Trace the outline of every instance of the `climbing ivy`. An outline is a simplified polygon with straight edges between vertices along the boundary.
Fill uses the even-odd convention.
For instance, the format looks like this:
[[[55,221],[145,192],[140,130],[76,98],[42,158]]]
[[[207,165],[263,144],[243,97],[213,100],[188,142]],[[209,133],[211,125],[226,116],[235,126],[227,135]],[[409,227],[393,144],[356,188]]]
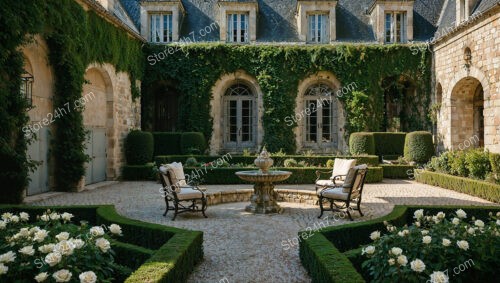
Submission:
[[[212,131],[210,111],[211,88],[222,75],[241,69],[256,78],[263,93],[264,111],[263,115],[264,141],[270,151],[282,149],[292,154],[295,150],[293,128],[286,125],[284,118],[294,114],[298,86],[300,81],[319,71],[328,71],[334,74],[343,86],[354,82],[357,88],[339,98],[345,110],[346,116],[346,133],[364,130],[379,131],[383,125],[384,113],[384,90],[380,84],[384,78],[403,75],[411,80],[417,88],[417,96],[405,97],[405,103],[419,105],[422,109],[415,107],[406,113],[411,121],[409,130],[425,129],[431,126],[426,115],[430,99],[430,53],[426,51],[413,56],[409,45],[353,45],[349,44],[330,46],[287,46],[208,44],[209,43],[185,45],[171,48],[151,45],[146,48],[146,76],[142,83],[142,113],[143,129],[151,129],[154,115],[154,99],[158,91],[157,84],[164,83],[176,88],[181,95],[177,128],[183,131],[201,131],[209,138]],[[162,51],[165,56],[158,56]]]
[[[23,70],[23,58],[20,47],[28,42],[32,35],[39,34],[47,42],[49,49],[49,61],[55,77],[54,109],[64,108],[66,103],[72,103],[82,97],[85,69],[92,63],[109,63],[115,66],[116,70],[127,72],[131,77],[133,98],[139,97],[139,91],[134,82],[143,76],[143,55],[140,41],[131,37],[124,31],[109,23],[91,10],[85,11],[75,0],[46,0],[42,1],[32,0],[14,1],[0,0],[0,23],[2,27],[0,51],[0,117],[2,124],[0,131],[0,179],[2,191],[0,202],[21,202],[22,192],[28,183],[28,169],[31,164],[26,155],[26,151],[29,140],[21,130],[28,121],[26,103],[20,96],[20,77]],[[73,189],[85,173],[84,164],[88,157],[84,153],[85,130],[83,124],[82,110],[76,109],[55,119],[56,132],[52,144],[53,156],[55,160],[54,172],[56,189],[65,191]]]

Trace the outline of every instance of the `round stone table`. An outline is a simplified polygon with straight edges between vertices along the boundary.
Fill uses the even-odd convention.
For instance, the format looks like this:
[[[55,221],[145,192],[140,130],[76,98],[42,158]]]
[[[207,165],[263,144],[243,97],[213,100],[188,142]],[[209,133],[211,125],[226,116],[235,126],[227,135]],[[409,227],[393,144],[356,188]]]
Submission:
[[[276,199],[276,195],[274,191],[274,186],[273,182],[277,182],[285,180],[290,177],[292,173],[288,171],[269,171],[264,173],[259,170],[253,170],[251,171],[241,171],[234,173],[240,178],[249,182],[254,183],[254,192],[250,200],[251,203],[245,208],[246,211],[260,214],[279,213],[283,210],[277,203]]]

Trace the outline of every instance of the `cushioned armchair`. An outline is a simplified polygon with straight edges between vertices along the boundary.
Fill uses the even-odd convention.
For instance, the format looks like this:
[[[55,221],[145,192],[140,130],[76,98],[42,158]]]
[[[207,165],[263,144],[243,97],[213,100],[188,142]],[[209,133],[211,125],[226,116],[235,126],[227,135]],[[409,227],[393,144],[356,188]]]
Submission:
[[[198,186],[187,184],[184,178],[184,171],[181,163],[164,164],[160,168],[160,179],[163,186],[162,191],[164,194],[166,205],[166,209],[163,215],[165,217],[170,209],[174,211],[173,221],[178,214],[185,212],[201,212],[206,219],[207,217],[205,214],[207,203],[206,194],[204,190],[199,188]],[[173,207],[170,207],[169,202],[172,202]]]
[[[353,159],[342,159],[336,158],[334,161],[333,171],[316,171],[317,178],[315,182],[316,191],[329,187],[336,186],[341,186],[344,182],[346,176],[347,176],[349,169],[355,166],[357,160]],[[320,179],[325,174],[332,174],[328,179]]]
[[[319,199],[319,203],[321,212],[318,218],[322,217],[324,211],[345,211],[348,215],[351,222],[353,219],[350,213],[351,210],[357,210],[362,217],[363,215],[360,208],[364,183],[367,171],[367,165],[363,164],[363,165],[356,166],[350,169],[342,185],[336,186],[326,187],[317,192]],[[324,209],[324,203],[325,201],[330,201],[330,209]],[[350,207],[351,202],[356,202],[356,207],[354,208]]]

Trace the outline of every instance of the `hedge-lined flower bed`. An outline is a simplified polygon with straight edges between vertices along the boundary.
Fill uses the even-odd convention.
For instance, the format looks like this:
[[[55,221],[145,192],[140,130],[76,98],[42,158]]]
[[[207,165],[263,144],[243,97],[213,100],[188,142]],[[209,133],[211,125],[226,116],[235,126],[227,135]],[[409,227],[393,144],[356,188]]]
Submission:
[[[417,167],[416,166],[410,165],[388,164],[382,164],[379,166],[383,168],[383,176],[384,178],[397,179],[407,179],[412,178],[414,174],[413,170]]]
[[[115,282],[184,282],[195,266],[203,257],[203,232],[181,229],[129,219],[118,215],[116,211],[112,205],[92,206],[67,206],[45,207],[1,205],[0,213],[10,212],[17,213],[25,211],[31,214],[39,214],[48,209],[67,212],[73,214],[75,223],[83,220],[88,221],[89,225],[104,225],[109,227],[114,223],[120,226],[123,236],[116,240],[112,240],[111,245],[116,254],[115,260],[118,264],[126,266],[119,271],[119,276],[115,278]],[[133,268],[135,270],[131,275]]]
[[[363,222],[354,223],[338,226],[332,226],[318,230],[310,237],[302,237],[303,232],[309,235],[309,231],[303,231],[299,232],[299,237],[304,240],[300,242],[300,258],[303,265],[308,271],[314,282],[366,282],[368,278],[366,273],[360,273],[363,260],[359,248],[371,242],[370,235],[373,231],[381,231],[386,229],[385,221],[389,222],[393,225],[399,227],[410,224],[414,221],[413,216],[414,212],[419,209],[424,209],[430,213],[435,214],[442,210],[445,213],[451,213],[463,207],[451,206],[395,206],[393,210],[390,214],[380,218]],[[469,217],[475,217],[481,219],[488,219],[490,211],[495,214],[500,211],[500,207],[468,207],[464,209]]]

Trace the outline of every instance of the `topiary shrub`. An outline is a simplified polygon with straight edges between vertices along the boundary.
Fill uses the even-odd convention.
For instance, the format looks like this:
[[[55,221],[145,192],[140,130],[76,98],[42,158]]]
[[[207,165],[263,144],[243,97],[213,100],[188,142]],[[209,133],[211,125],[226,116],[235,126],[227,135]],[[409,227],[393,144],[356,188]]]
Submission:
[[[425,163],[430,160],[434,153],[434,148],[432,135],[430,132],[422,131],[415,131],[417,132],[412,132],[406,135],[404,150],[404,155],[405,159],[409,161],[413,161],[419,163]]]
[[[298,166],[298,162],[295,159],[291,158],[289,159],[285,159],[283,163],[284,167],[296,167]]]
[[[180,144],[182,132],[154,132],[152,133],[154,140],[154,156],[165,155],[177,155],[181,154],[181,148]]]
[[[195,167],[199,165],[199,162],[195,159],[197,158],[191,157],[190,157],[186,159],[185,166],[188,167]]]
[[[149,132],[145,132],[137,130],[129,132],[125,141],[125,154],[128,165],[143,165],[151,161],[153,157],[154,143],[153,135]]]
[[[350,135],[349,143],[350,153],[353,155],[362,155],[364,154],[369,155],[373,155],[375,152],[375,146],[374,137],[372,133],[362,132],[358,132]]]
[[[489,151],[484,151],[483,147],[478,149],[473,149],[466,152],[465,160],[466,166],[469,172],[469,177],[476,179],[484,180],[491,171],[491,166],[489,158]]]
[[[182,154],[203,154],[205,151],[207,147],[204,135],[200,132],[184,132],[186,133],[182,133],[180,142]]]
[[[406,133],[402,132],[375,132],[373,133],[375,145],[375,155],[384,156],[384,159],[390,160],[388,156],[397,156],[395,159],[400,156],[403,156],[404,152],[404,147],[405,143]]]

